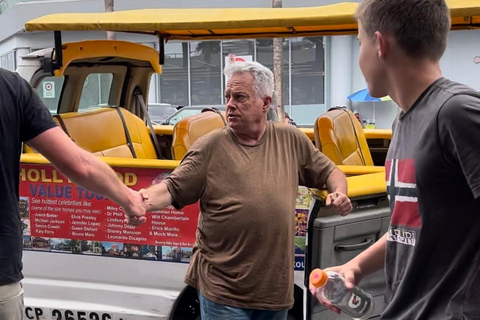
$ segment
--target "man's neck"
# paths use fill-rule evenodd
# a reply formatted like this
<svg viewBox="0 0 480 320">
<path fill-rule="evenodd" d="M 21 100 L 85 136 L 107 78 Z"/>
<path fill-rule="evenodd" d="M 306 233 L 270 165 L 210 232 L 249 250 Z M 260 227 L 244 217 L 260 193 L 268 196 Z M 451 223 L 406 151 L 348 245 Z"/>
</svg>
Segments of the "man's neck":
<svg viewBox="0 0 480 320">
<path fill-rule="evenodd" d="M 237 138 L 242 144 L 247 145 L 254 145 L 258 143 L 262 138 L 266 130 L 266 123 L 262 123 L 262 125 L 255 129 L 254 129 L 247 131 L 243 131 L 239 132 L 235 130 L 232 129 L 232 130 Z"/>
<path fill-rule="evenodd" d="M 399 105 L 403 112 L 407 112 L 413 105 L 420 96 L 433 82 L 442 77 L 442 74 L 438 62 L 426 61 L 408 64 L 398 65 L 393 68 L 390 73 L 390 77 L 391 88 L 389 94 L 392 99 Z"/>
</svg>

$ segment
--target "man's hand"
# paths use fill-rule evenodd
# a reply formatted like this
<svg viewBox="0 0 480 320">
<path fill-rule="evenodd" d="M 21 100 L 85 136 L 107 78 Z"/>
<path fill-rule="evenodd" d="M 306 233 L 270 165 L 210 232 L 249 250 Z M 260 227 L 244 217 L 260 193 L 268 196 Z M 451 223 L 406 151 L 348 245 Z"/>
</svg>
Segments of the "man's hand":
<svg viewBox="0 0 480 320">
<path fill-rule="evenodd" d="M 345 278 L 345 285 L 347 289 L 351 290 L 357 285 L 358 285 L 362 278 L 361 271 L 358 265 L 354 264 L 352 261 L 343 265 L 324 269 L 324 271 L 333 271 L 338 273 Z M 332 305 L 329 301 L 324 300 L 318 292 L 318 288 L 314 287 L 310 282 L 309 288 L 312 295 L 316 297 L 319 301 L 321 303 L 335 313 L 340 314 L 340 310 Z"/>
<path fill-rule="evenodd" d="M 150 201 L 150 200 L 147 189 L 145 189 L 143 188 L 138 191 L 140 195 L 141 195 L 143 200 L 144 200 L 147 205 L 147 209 Z"/>
<path fill-rule="evenodd" d="M 140 189 L 139 193 L 142 197 L 145 203 L 147 212 L 148 211 L 161 210 L 166 207 L 172 204 L 173 200 L 171 195 L 166 184 L 167 183 L 162 182 L 153 185 L 146 189 Z"/>
<path fill-rule="evenodd" d="M 339 191 L 328 194 L 326 200 L 326 206 L 332 206 L 333 210 L 338 214 L 342 216 L 344 216 L 351 212 L 353 207 L 350 200 L 346 195 Z"/>
<path fill-rule="evenodd" d="M 130 189 L 130 193 L 131 195 L 129 201 L 129 205 L 124 207 L 123 208 L 124 212 L 126 216 L 125 221 L 131 225 L 138 226 L 146 222 L 147 218 L 145 217 L 148 205 L 143 196 L 138 192 Z"/>
</svg>

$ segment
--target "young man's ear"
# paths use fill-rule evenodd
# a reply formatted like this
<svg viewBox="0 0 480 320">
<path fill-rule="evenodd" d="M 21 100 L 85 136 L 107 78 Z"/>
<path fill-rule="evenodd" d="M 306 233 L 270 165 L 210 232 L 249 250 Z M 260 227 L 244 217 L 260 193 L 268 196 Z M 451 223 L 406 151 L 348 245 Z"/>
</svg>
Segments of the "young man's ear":
<svg viewBox="0 0 480 320">
<path fill-rule="evenodd" d="M 389 48 L 389 40 L 387 36 L 378 31 L 376 31 L 374 35 L 375 37 L 375 41 L 377 53 L 379 59 L 384 59 L 388 52 Z"/>
</svg>

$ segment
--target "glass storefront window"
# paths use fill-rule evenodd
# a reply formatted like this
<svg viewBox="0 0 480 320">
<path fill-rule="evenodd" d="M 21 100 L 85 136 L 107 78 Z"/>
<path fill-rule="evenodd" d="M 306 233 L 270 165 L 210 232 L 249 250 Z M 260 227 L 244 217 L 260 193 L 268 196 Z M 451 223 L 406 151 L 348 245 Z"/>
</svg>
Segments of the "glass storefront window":
<svg viewBox="0 0 480 320">
<path fill-rule="evenodd" d="M 175 42 L 167 43 L 165 47 L 166 55 L 166 60 L 163 66 L 163 72 L 158 78 L 159 95 L 155 101 L 177 105 L 220 105 L 224 103 L 223 92 L 225 85 L 225 78 L 223 74 L 223 68 L 233 59 L 239 61 L 251 61 L 255 60 L 273 70 L 273 39 L 245 39 L 241 40 L 209 41 Z M 283 43 L 283 102 L 286 111 L 292 113 L 299 124 L 312 124 L 312 113 L 316 116 L 324 111 L 325 97 L 324 46 L 322 37 L 300 37 L 298 38 L 284 38 Z"/>
<path fill-rule="evenodd" d="M 222 104 L 221 81 L 222 77 L 220 49 L 220 41 L 204 41 L 200 42 L 190 42 L 191 93 L 191 105 L 218 105 Z"/>
<path fill-rule="evenodd" d="M 165 63 L 162 67 L 163 71 L 159 76 L 159 84 L 160 102 L 178 106 L 180 105 L 185 106 L 189 105 L 188 93 L 189 95 L 188 86 L 188 42 L 169 42 L 165 44 Z"/>
<path fill-rule="evenodd" d="M 228 40 L 222 42 L 224 59 L 232 54 L 238 57 L 244 57 L 248 61 L 252 61 L 254 52 L 254 42 L 251 40 Z M 225 60 L 224 63 L 225 65 Z"/>
<path fill-rule="evenodd" d="M 291 62 L 292 82 L 291 86 L 292 102 L 293 105 L 320 104 L 324 104 L 325 99 L 324 86 L 324 55 L 323 38 L 319 37 L 307 37 L 302 38 L 291 38 Z"/>
<path fill-rule="evenodd" d="M 0 67 L 7 70 L 11 71 L 15 71 L 16 67 L 15 62 L 15 51 L 11 51 L 11 52 L 5 54 L 0 57 Z"/>
</svg>

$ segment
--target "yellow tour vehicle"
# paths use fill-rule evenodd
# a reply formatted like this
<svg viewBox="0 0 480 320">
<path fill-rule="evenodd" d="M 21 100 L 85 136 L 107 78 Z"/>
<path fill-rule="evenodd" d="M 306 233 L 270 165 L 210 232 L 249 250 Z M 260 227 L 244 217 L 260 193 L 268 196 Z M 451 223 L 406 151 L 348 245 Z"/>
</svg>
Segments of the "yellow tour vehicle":
<svg viewBox="0 0 480 320">
<path fill-rule="evenodd" d="M 28 54 L 19 61 L 17 72 L 34 87 L 59 92 L 54 101 L 52 117 L 77 145 L 95 154 L 112 167 L 127 186 L 137 190 L 159 182 L 172 172 L 195 140 L 213 130 L 226 125 L 221 112 L 209 110 L 183 119 L 174 126 L 152 125 L 147 110 L 149 83 L 153 74 L 160 74 L 165 60 L 164 43 L 169 40 L 196 40 L 288 37 L 357 34 L 357 24 L 353 16 L 358 3 L 341 3 L 322 7 L 284 8 L 162 9 L 136 10 L 105 13 L 55 14 L 37 18 L 26 23 L 26 32 L 52 32 L 52 47 Z M 149 214 L 148 222 L 140 227 L 126 226 L 119 206 L 72 183 L 26 144 L 21 158 L 20 211 L 24 234 L 25 318 L 40 320 L 117 320 L 200 319 L 197 291 L 182 282 L 191 257 L 200 208 L 198 203 L 179 210 L 169 207 Z M 353 204 L 353 211 L 346 217 L 335 216 L 325 205 L 325 191 L 299 187 L 296 209 L 292 216 L 295 221 L 295 304 L 289 312 L 289 319 L 346 319 L 327 310 L 312 298 L 306 287 L 311 269 L 344 263 L 372 244 L 388 230 L 390 212 L 386 191 L 384 161 L 391 136 L 391 130 L 363 129 L 351 112 L 335 109 L 318 115 L 313 128 L 300 128 L 322 152 L 335 162 L 348 176 L 348 194 Z M 150 35 L 159 41 L 159 50 L 140 44 L 117 40 L 91 40 L 69 43 L 62 41 L 62 35 L 75 31 L 111 31 Z M 480 4 L 473 0 L 449 1 L 453 29 L 473 29 L 480 27 Z M 375 298 L 374 318 L 378 318 L 383 308 L 384 283 L 383 272 L 366 277 L 361 286 Z M 88 88 L 101 86 L 106 104 L 89 104 Z"/>
</svg>

